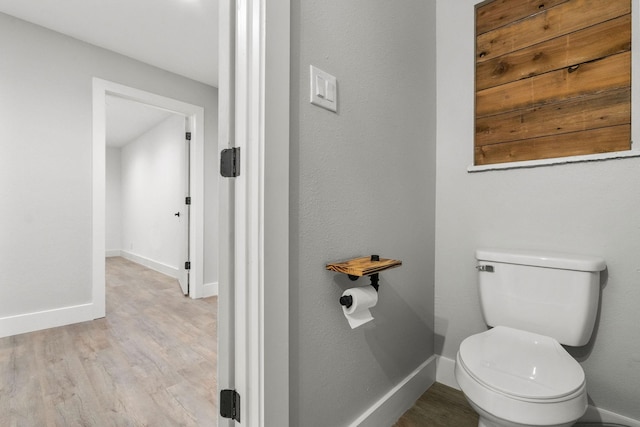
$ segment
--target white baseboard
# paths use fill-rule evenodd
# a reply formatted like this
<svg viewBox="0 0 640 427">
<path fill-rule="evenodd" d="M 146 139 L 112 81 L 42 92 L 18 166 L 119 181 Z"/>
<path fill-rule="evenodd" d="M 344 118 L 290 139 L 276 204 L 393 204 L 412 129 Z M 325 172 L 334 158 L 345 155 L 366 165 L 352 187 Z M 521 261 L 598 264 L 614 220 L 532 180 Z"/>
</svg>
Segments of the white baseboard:
<svg viewBox="0 0 640 427">
<path fill-rule="evenodd" d="M 219 291 L 219 287 L 218 282 L 213 282 L 211 283 L 205 283 L 203 286 L 203 291 L 202 298 L 210 297 L 213 296 L 217 296 Z"/>
<path fill-rule="evenodd" d="M 607 423 L 618 424 L 630 427 L 640 427 L 640 421 L 629 418 L 594 406 L 589 405 L 588 409 L 584 416 L 579 419 L 580 422 L 590 422 Z"/>
<path fill-rule="evenodd" d="M 578 421 L 585 422 L 594 422 L 619 424 L 630 427 L 640 427 L 640 421 L 631 419 L 603 409 L 589 405 L 586 414 Z M 455 365 L 455 360 L 447 358 L 438 354 L 436 357 L 436 381 L 459 390 L 460 388 L 455 379 L 455 375 L 454 371 Z"/>
<path fill-rule="evenodd" d="M 66 307 L 0 318 L 0 338 L 10 336 L 61 326 L 92 320 L 94 319 L 94 308 L 93 303 L 79 305 Z"/>
<path fill-rule="evenodd" d="M 113 249 L 109 250 L 106 250 L 105 253 L 105 257 L 117 257 L 121 256 L 121 250 L 117 249 Z"/>
<path fill-rule="evenodd" d="M 178 278 L 179 272 L 178 268 L 153 260 L 152 259 L 123 250 L 120 251 L 120 256 L 131 261 L 164 274 L 173 278 Z"/>
<path fill-rule="evenodd" d="M 440 355 L 436 355 L 436 380 L 437 382 L 459 390 L 461 390 L 455 378 L 455 360 Z"/>
<path fill-rule="evenodd" d="M 350 427 L 356 427 L 360 426 L 365 427 L 377 427 L 387 425 L 393 425 L 435 381 L 435 356 L 431 356 L 410 374 L 393 388 L 360 416 L 350 424 Z"/>
</svg>

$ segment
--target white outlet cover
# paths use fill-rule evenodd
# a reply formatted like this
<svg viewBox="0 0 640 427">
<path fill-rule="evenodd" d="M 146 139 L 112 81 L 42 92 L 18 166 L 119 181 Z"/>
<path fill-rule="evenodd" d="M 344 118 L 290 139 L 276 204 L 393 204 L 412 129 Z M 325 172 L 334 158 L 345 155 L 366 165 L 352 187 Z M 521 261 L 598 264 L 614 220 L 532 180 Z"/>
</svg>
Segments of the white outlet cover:
<svg viewBox="0 0 640 427">
<path fill-rule="evenodd" d="M 337 85 L 337 81 L 336 77 L 327 73 L 312 65 L 310 67 L 310 102 L 313 104 L 326 109 L 330 111 L 337 112 L 337 102 L 338 96 Z"/>
</svg>

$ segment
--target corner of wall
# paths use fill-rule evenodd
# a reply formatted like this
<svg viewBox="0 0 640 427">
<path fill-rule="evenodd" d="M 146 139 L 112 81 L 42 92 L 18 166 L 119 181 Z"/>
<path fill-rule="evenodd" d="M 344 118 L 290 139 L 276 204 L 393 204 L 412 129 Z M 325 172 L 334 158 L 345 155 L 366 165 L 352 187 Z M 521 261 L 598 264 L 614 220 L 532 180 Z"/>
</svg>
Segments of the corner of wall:
<svg viewBox="0 0 640 427">
<path fill-rule="evenodd" d="M 350 427 L 367 426 L 375 427 L 383 425 L 391 425 L 401 417 L 436 380 L 436 360 L 435 356 L 431 356 L 417 368 L 394 387 L 368 409 L 354 421 L 350 425 Z"/>
<path fill-rule="evenodd" d="M 436 355 L 436 378 L 435 376 L 437 382 L 459 390 L 460 388 L 455 378 L 455 360 L 445 357 L 441 355 Z"/>
</svg>

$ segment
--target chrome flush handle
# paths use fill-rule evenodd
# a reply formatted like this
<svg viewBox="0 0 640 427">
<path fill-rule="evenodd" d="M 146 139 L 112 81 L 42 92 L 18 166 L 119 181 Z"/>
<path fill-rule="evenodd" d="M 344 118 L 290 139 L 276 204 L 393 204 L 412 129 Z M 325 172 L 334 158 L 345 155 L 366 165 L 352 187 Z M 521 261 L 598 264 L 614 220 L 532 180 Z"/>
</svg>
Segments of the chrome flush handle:
<svg viewBox="0 0 640 427">
<path fill-rule="evenodd" d="M 493 273 L 494 271 L 494 266 L 490 265 L 477 265 L 476 268 L 479 271 L 489 272 Z"/>
</svg>

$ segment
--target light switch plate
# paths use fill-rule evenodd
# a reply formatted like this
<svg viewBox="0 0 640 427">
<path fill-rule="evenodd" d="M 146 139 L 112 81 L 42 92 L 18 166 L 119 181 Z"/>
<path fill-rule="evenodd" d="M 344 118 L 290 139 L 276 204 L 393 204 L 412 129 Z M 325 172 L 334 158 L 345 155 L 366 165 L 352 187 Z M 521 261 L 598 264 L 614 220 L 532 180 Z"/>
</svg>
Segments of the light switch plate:
<svg viewBox="0 0 640 427">
<path fill-rule="evenodd" d="M 337 86 L 337 78 L 311 65 L 310 68 L 310 102 L 313 104 L 334 112 L 337 112 L 337 101 L 338 97 Z"/>
</svg>

